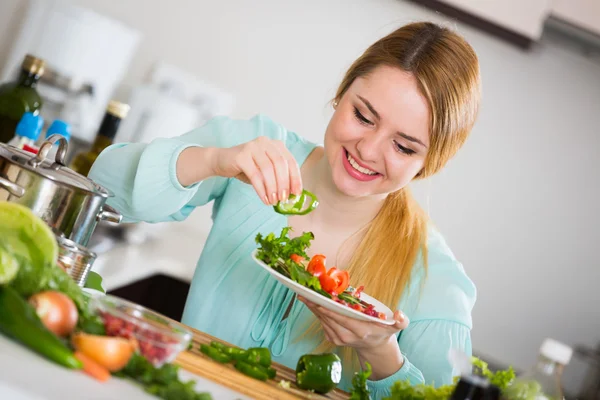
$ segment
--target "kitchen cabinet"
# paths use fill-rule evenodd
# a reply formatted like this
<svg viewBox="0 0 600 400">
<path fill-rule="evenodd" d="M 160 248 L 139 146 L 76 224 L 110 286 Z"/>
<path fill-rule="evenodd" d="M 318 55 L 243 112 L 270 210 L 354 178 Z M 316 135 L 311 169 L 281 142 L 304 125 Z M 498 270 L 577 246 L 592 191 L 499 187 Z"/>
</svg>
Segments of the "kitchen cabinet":
<svg viewBox="0 0 600 400">
<path fill-rule="evenodd" d="M 551 12 L 552 16 L 571 24 L 577 27 L 591 32 L 592 33 L 600 35 L 600 0 L 553 0 Z"/>
<path fill-rule="evenodd" d="M 511 30 L 532 40 L 540 39 L 543 29 L 544 22 L 551 10 L 552 0 L 505 0 L 501 1 L 493 0 L 443 0 L 442 2 L 450 5 Z M 569 2 L 572 0 L 563 0 Z"/>
</svg>

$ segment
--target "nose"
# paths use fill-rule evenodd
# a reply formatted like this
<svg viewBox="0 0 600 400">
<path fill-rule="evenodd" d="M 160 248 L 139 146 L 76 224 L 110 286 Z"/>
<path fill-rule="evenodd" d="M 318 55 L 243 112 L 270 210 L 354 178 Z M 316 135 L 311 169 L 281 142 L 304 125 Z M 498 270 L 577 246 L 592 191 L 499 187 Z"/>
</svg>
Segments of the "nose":
<svg viewBox="0 0 600 400">
<path fill-rule="evenodd" d="M 358 155 L 362 161 L 373 163 L 375 165 L 381 157 L 383 153 L 382 144 L 382 140 L 381 135 L 376 133 L 372 133 L 361 138 L 357 144 L 357 149 Z"/>
</svg>

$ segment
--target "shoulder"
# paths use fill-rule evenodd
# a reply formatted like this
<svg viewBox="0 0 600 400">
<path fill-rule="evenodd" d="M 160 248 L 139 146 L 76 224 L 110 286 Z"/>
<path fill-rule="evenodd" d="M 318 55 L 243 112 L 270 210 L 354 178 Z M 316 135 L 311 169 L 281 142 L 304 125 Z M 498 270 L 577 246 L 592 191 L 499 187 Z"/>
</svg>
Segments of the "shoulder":
<svg viewBox="0 0 600 400">
<path fill-rule="evenodd" d="M 460 323 L 472 328 L 472 310 L 476 302 L 477 292 L 474 282 L 470 279 L 462 263 L 458 261 L 441 233 L 431 225 L 428 230 L 427 251 L 427 263 L 426 268 L 422 255 L 414 267 L 412 278 L 409 285 L 408 291 L 404 297 L 403 306 L 407 308 L 407 314 L 412 321 L 441 319 Z"/>
<path fill-rule="evenodd" d="M 202 136 L 203 145 L 210 145 L 214 141 L 214 146 L 225 147 L 230 147 L 253 140 L 259 137 L 266 137 L 270 139 L 282 141 L 288 149 L 298 158 L 304 158 L 317 144 L 310 141 L 295 132 L 288 129 L 282 124 L 264 114 L 257 114 L 249 118 L 234 118 L 227 116 L 217 116 L 210 119 L 203 125 L 184 135 L 194 139 Z"/>
</svg>

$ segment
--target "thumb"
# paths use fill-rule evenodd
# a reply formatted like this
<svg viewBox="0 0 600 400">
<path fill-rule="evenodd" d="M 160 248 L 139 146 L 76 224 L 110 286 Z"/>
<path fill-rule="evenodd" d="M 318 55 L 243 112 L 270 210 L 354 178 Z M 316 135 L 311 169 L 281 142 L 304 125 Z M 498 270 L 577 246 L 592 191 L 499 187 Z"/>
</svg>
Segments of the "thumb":
<svg viewBox="0 0 600 400">
<path fill-rule="evenodd" d="M 401 311 L 398 310 L 394 312 L 394 317 L 395 323 L 394 327 L 400 330 L 407 328 L 410 322 L 408 317 Z"/>
</svg>

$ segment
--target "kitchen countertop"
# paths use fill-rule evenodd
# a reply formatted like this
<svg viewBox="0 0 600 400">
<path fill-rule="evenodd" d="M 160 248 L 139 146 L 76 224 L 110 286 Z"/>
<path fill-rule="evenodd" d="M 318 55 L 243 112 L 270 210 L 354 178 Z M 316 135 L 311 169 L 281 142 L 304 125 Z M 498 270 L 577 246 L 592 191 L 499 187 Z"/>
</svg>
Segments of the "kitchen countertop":
<svg viewBox="0 0 600 400">
<path fill-rule="evenodd" d="M 138 244 L 134 243 L 121 242 L 108 251 L 99 253 L 91 269 L 101 275 L 103 279 L 103 286 L 106 291 L 110 291 L 136 281 L 158 274 L 162 274 L 188 282 L 191 282 L 197 263 L 207 237 L 208 232 L 200 231 L 182 223 L 172 223 L 153 226 L 146 224 L 142 227 L 151 233 L 151 238 Z"/>
<path fill-rule="evenodd" d="M 0 399 L 21 400 L 103 400 L 118 399 L 141 400 L 157 400 L 157 398 L 145 392 L 133 382 L 113 377 L 109 381 L 101 383 L 81 372 L 67 369 L 55 364 L 21 345 L 1 335 L 0 336 Z M 210 392 L 214 400 L 245 400 L 250 398 L 215 382 L 180 369 L 180 378 L 184 380 L 196 380 L 196 391 Z"/>
</svg>

